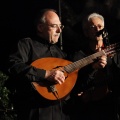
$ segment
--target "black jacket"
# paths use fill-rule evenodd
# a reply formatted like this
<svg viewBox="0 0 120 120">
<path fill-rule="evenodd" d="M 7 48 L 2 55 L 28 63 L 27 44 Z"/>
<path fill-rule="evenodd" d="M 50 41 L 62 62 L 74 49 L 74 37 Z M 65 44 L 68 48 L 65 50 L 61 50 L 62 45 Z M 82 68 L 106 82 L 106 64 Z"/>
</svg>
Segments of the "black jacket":
<svg viewBox="0 0 120 120">
<path fill-rule="evenodd" d="M 15 53 L 10 55 L 9 60 L 10 65 L 9 69 L 12 85 L 15 89 L 14 99 L 15 107 L 16 111 L 18 111 L 18 119 L 21 120 L 45 120 L 43 119 L 50 120 L 61 120 L 61 117 L 63 117 L 63 120 L 68 120 L 67 115 L 65 117 L 65 114 L 62 114 L 62 104 L 60 109 L 60 101 L 55 100 L 48 100 L 41 96 L 34 88 L 31 83 L 32 82 L 38 82 L 44 80 L 45 74 L 45 69 L 40 67 L 40 64 L 38 68 L 36 66 L 30 65 L 36 60 L 42 58 L 52 57 L 59 58 L 64 58 L 64 59 L 68 56 L 60 50 L 57 45 L 52 45 L 50 44 L 45 40 L 39 37 L 35 37 L 33 38 L 25 38 L 19 41 L 17 49 Z M 42 62 L 47 65 L 47 61 L 46 63 Z"/>
<path fill-rule="evenodd" d="M 90 64 L 84 67 L 79 70 L 77 82 L 73 90 L 72 91 L 71 95 L 74 102 L 73 103 L 73 108 L 74 110 L 72 112 L 72 119 L 75 120 L 80 120 L 78 119 L 85 120 L 118 120 L 120 111 L 120 100 L 119 102 L 120 94 L 120 53 L 118 53 L 113 56 L 115 57 L 108 57 L 106 67 L 100 70 L 94 70 Z M 87 56 L 92 55 L 93 53 L 89 48 L 89 46 L 84 46 L 84 48 L 76 53 L 73 59 L 73 61 L 75 61 L 86 57 Z M 84 93 L 80 96 L 78 96 L 78 93 L 80 93 L 82 92 Z M 79 114 L 79 118 L 74 116 L 78 116 Z"/>
</svg>

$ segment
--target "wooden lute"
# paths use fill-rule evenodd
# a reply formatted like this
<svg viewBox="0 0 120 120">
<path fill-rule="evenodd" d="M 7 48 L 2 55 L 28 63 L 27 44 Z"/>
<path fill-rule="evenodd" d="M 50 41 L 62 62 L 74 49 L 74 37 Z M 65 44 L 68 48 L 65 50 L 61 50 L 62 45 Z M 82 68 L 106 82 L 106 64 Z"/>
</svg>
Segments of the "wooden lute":
<svg viewBox="0 0 120 120">
<path fill-rule="evenodd" d="M 51 57 L 38 59 L 34 61 L 31 65 L 37 68 L 48 70 L 54 69 L 58 69 L 64 72 L 64 73 L 66 77 L 65 82 L 61 85 L 53 83 L 50 82 L 46 80 L 42 80 L 39 82 L 32 82 L 33 87 L 35 88 L 40 95 L 49 100 L 58 100 L 62 99 L 68 95 L 73 88 L 76 82 L 78 74 L 78 70 L 83 67 L 94 62 L 95 59 L 103 55 L 109 56 L 114 54 L 118 52 L 120 49 L 120 43 L 116 43 L 108 46 L 103 50 L 86 57 L 75 62 L 73 62 L 63 59 L 59 58 L 55 58 Z"/>
</svg>

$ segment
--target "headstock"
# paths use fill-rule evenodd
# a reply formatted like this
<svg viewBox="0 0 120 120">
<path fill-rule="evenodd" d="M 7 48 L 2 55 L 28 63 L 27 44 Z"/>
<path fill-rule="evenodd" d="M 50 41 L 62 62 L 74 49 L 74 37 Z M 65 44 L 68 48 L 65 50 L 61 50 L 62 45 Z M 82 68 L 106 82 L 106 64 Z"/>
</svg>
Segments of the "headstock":
<svg viewBox="0 0 120 120">
<path fill-rule="evenodd" d="M 105 52 L 107 56 L 112 56 L 120 51 L 120 42 L 112 44 L 108 46 L 106 46 L 106 48 L 104 49 L 104 53 Z"/>
</svg>

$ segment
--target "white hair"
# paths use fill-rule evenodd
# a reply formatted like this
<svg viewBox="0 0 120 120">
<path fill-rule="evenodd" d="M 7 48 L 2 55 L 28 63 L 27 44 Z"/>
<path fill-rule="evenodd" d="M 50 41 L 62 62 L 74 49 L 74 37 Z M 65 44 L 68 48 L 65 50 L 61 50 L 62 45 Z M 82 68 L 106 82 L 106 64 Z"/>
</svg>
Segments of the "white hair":
<svg viewBox="0 0 120 120">
<path fill-rule="evenodd" d="M 86 34 L 88 30 L 88 27 L 90 26 L 88 26 L 91 19 L 95 17 L 96 17 L 100 18 L 103 22 L 103 24 L 105 24 L 104 21 L 104 17 L 101 15 L 97 13 L 93 13 L 89 14 L 89 15 L 84 18 L 86 19 L 83 19 L 83 21 L 82 25 L 84 34 Z"/>
<path fill-rule="evenodd" d="M 97 17 L 101 19 L 103 22 L 104 24 L 104 17 L 101 15 L 97 13 L 93 13 L 88 16 L 88 21 L 90 21 L 93 17 Z"/>
</svg>

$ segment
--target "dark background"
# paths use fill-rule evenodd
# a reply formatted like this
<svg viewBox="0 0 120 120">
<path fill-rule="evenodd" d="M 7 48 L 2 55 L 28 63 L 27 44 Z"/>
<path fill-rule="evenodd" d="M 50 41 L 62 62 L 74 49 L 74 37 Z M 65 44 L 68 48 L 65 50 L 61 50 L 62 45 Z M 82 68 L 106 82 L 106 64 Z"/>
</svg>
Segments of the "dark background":
<svg viewBox="0 0 120 120">
<path fill-rule="evenodd" d="M 14 47 L 19 39 L 30 36 L 33 34 L 33 21 L 37 11 L 43 8 L 52 8 L 57 10 L 60 16 L 62 23 L 66 26 L 63 30 L 62 37 L 62 39 L 60 39 L 60 47 L 62 47 L 64 51 L 69 52 L 74 49 L 80 44 L 85 41 L 82 41 L 82 32 L 81 23 L 82 19 L 86 13 L 91 12 L 97 12 L 103 15 L 105 19 L 106 27 L 109 34 L 110 42 L 113 43 L 118 42 L 120 38 L 120 0 L 28 0 L 30 1 L 24 0 L 5 0 L 0 3 L 0 31 L 1 35 L 0 40 L 0 70 L 1 70 L 7 73 L 8 63 L 8 57 L 14 48 Z"/>
</svg>

